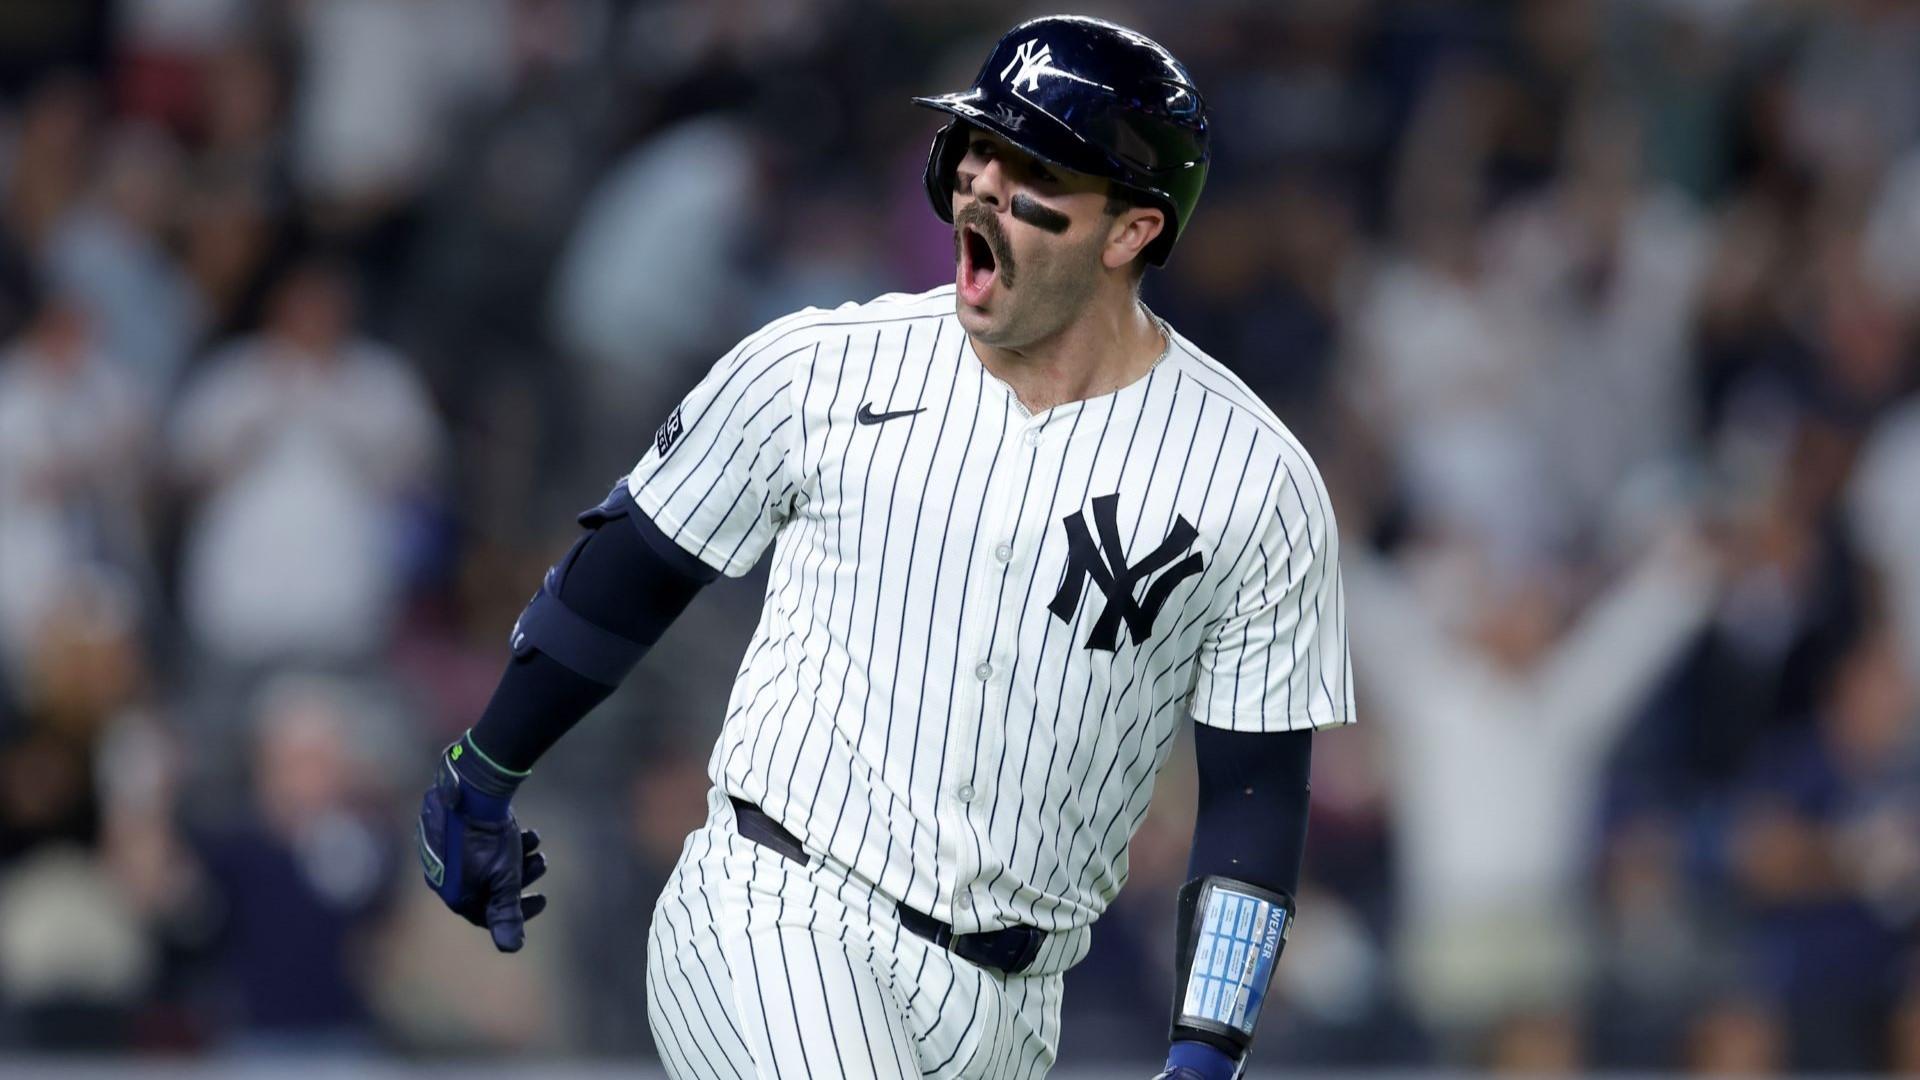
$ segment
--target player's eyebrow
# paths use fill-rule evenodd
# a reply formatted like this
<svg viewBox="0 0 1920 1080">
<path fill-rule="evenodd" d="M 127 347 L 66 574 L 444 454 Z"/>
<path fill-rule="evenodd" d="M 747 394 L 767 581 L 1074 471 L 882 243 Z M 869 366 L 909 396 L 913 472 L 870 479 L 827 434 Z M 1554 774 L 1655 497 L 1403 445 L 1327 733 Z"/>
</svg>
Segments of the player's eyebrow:
<svg viewBox="0 0 1920 1080">
<path fill-rule="evenodd" d="M 1072 222 L 1065 214 L 1044 205 L 1024 193 L 1015 193 L 1011 199 L 1010 210 L 1013 217 L 1026 223 L 1055 234 L 1065 233 Z"/>
</svg>

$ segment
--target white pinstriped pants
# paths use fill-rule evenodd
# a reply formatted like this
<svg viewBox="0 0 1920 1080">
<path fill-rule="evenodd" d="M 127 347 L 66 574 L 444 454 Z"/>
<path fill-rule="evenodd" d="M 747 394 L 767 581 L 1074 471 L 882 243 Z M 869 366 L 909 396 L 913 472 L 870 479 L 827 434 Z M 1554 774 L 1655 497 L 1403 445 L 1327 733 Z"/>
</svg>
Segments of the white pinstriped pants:
<svg viewBox="0 0 1920 1080">
<path fill-rule="evenodd" d="M 708 823 L 691 835 L 655 909 L 648 945 L 649 1022 L 665 1068 L 677 1080 L 838 1078 L 1027 1080 L 1044 1076 L 1055 1060 L 1060 1031 L 1063 974 L 1003 975 L 952 955 L 900 927 L 891 899 L 818 854 L 805 867 L 738 835 L 727 798 L 711 790 Z"/>
</svg>

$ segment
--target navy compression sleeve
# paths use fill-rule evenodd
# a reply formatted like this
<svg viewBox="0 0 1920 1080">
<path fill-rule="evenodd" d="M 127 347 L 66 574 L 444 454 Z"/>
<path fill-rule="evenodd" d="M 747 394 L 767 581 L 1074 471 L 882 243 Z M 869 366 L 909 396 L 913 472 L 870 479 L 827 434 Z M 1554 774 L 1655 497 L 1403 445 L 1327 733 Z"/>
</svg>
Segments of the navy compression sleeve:
<svg viewBox="0 0 1920 1080">
<path fill-rule="evenodd" d="M 1274 733 L 1233 732 L 1202 725 L 1194 725 L 1199 801 L 1188 875 L 1189 880 L 1212 874 L 1231 877 L 1293 896 L 1297 894 L 1307 828 L 1312 731 Z"/>
<path fill-rule="evenodd" d="M 558 566 L 556 598 L 568 611 L 596 628 L 633 644 L 636 655 L 654 644 L 700 589 L 718 575 L 666 536 L 627 499 L 619 514 L 583 515 L 583 521 L 598 524 Z M 516 650 L 487 707 L 471 733 L 475 744 L 492 760 L 510 770 L 525 771 L 582 718 L 611 694 L 615 686 L 571 668 L 537 647 Z M 622 502 L 623 487 L 609 501 L 609 505 Z"/>
</svg>

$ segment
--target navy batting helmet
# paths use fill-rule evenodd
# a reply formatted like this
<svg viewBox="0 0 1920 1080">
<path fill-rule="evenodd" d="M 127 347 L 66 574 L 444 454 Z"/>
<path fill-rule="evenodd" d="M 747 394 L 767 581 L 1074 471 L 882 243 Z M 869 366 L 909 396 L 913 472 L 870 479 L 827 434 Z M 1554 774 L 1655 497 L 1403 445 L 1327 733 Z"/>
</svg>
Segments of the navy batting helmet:
<svg viewBox="0 0 1920 1080">
<path fill-rule="evenodd" d="M 1150 263 L 1161 266 L 1192 214 L 1205 181 L 1209 161 L 1206 107 L 1188 72 L 1165 48 L 1141 34 L 1096 18 L 1051 15 L 1018 25 L 999 41 L 968 91 L 913 99 L 915 103 L 950 113 L 954 118 L 935 136 L 926 171 L 927 190 L 937 214 L 949 223 L 956 165 L 966 155 L 965 127 L 987 129 L 1030 155 L 1075 171 L 1103 177 L 1168 215 L 1168 226 L 1145 252 Z"/>
</svg>

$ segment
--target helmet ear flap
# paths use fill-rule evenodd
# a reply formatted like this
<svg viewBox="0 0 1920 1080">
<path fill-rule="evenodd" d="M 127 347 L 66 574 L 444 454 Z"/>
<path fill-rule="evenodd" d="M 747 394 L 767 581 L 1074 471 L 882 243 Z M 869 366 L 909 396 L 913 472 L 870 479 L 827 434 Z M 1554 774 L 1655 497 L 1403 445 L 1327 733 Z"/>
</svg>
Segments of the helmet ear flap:
<svg viewBox="0 0 1920 1080">
<path fill-rule="evenodd" d="M 957 166 L 966 153 L 970 126 L 956 118 L 938 131 L 931 146 L 925 177 L 925 184 L 935 212 L 942 221 L 952 223 L 952 202 Z"/>
</svg>

